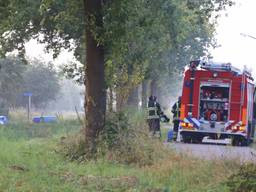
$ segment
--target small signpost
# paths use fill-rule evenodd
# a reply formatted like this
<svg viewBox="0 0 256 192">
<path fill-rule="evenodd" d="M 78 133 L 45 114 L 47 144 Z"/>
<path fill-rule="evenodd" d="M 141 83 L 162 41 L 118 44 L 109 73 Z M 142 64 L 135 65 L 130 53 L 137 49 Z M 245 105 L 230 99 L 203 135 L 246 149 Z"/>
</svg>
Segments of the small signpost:
<svg viewBox="0 0 256 192">
<path fill-rule="evenodd" d="M 28 97 L 27 113 L 28 122 L 29 120 L 30 122 L 30 118 L 31 104 L 31 98 L 33 94 L 30 92 L 27 92 L 23 93 L 23 96 Z"/>
</svg>

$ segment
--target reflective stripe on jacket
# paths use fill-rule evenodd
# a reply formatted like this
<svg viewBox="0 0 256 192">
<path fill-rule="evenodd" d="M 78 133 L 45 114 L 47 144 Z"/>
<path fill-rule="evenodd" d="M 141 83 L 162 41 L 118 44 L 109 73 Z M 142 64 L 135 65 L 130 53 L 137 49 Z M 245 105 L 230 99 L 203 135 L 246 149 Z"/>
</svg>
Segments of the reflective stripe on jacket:
<svg viewBox="0 0 256 192">
<path fill-rule="evenodd" d="M 179 120 L 180 114 L 180 104 L 181 103 L 177 102 L 173 105 L 172 111 L 173 115 L 173 120 Z"/>
<path fill-rule="evenodd" d="M 158 110 L 156 105 L 156 103 L 154 107 L 150 107 L 146 108 L 148 109 L 148 118 L 146 119 L 159 119 L 159 115 L 157 114 L 157 110 Z"/>
</svg>

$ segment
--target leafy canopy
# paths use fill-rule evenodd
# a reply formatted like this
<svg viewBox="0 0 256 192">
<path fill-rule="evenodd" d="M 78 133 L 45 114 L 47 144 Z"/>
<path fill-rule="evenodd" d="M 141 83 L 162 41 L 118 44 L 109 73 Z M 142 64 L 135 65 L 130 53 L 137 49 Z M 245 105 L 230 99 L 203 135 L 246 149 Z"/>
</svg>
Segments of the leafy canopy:
<svg viewBox="0 0 256 192">
<path fill-rule="evenodd" d="M 0 2 L 0 53 L 3 57 L 5 53 L 15 49 L 19 51 L 20 55 L 24 57 L 24 44 L 32 38 L 38 39 L 38 41 L 46 44 L 46 50 L 54 50 L 54 57 L 57 57 L 62 49 L 74 50 L 76 58 L 85 65 L 85 28 L 89 26 L 98 42 L 104 45 L 106 56 L 106 77 L 107 85 L 115 87 L 125 95 L 127 95 L 130 89 L 136 86 L 145 78 L 152 79 L 157 78 L 163 73 L 167 72 L 170 74 L 171 69 L 181 69 L 188 60 L 192 57 L 198 57 L 204 55 L 208 46 L 214 43 L 213 39 L 216 20 L 213 16 L 218 17 L 218 12 L 233 2 L 229 0 L 137 0 L 118 0 L 104 1 L 103 28 L 98 28 L 94 25 L 93 18 L 89 21 L 85 16 L 84 4 L 82 0 L 8 0 Z M 85 72 L 80 70 L 72 70 L 76 72 Z"/>
</svg>

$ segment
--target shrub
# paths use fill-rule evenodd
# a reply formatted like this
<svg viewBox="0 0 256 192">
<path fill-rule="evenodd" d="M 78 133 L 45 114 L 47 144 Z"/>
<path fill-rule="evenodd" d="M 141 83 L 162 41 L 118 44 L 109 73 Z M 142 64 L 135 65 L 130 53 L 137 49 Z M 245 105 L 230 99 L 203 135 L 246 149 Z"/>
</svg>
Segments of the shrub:
<svg viewBox="0 0 256 192">
<path fill-rule="evenodd" d="M 247 165 L 242 165 L 237 173 L 234 174 L 229 177 L 227 182 L 226 183 L 226 184 L 230 190 L 230 191 L 235 192 L 252 192 L 256 191 L 256 164 L 245 164 Z"/>
<path fill-rule="evenodd" d="M 61 139 L 61 143 L 60 141 L 61 148 L 60 152 L 64 154 L 68 159 L 72 161 L 75 160 L 81 161 L 85 160 L 86 151 L 85 148 L 85 141 L 82 133 L 76 133 L 78 134 L 71 135 L 67 138 L 63 137 Z M 82 130 L 81 132 L 83 132 Z"/>
<path fill-rule="evenodd" d="M 150 138 L 149 136 L 147 127 L 143 119 L 138 119 L 131 116 L 131 113 L 123 112 L 113 113 L 107 115 L 107 120 L 105 126 L 103 130 L 100 134 L 98 141 L 98 152 L 95 157 L 98 159 L 104 158 L 108 161 L 126 164 L 135 164 L 139 166 L 150 165 L 168 155 L 171 152 L 163 146 L 159 139 L 155 138 Z M 84 137 L 80 137 L 74 136 L 74 138 L 70 138 L 66 139 L 64 147 L 64 152 L 70 159 L 75 160 L 87 160 L 88 156 L 86 156 L 86 148 L 85 144 Z"/>
</svg>

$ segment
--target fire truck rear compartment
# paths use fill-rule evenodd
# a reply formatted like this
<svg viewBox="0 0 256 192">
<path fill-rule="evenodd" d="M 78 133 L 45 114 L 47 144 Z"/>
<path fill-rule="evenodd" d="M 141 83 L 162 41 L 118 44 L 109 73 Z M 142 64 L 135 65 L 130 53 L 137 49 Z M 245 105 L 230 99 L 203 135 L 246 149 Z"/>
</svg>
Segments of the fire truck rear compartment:
<svg viewBox="0 0 256 192">
<path fill-rule="evenodd" d="M 200 90 L 200 92 L 199 119 L 204 121 L 217 122 L 227 122 L 229 117 L 229 84 L 207 83 L 201 83 Z M 212 122 L 211 125 L 213 125 Z"/>
<path fill-rule="evenodd" d="M 200 92 L 199 101 L 199 116 L 198 118 L 200 122 L 200 126 L 196 130 L 190 130 L 182 129 L 181 133 L 184 143 L 204 143 L 223 144 L 227 144 L 239 146 L 244 146 L 248 145 L 248 141 L 245 135 L 237 133 L 233 133 L 227 132 L 226 127 L 230 122 L 229 116 L 230 102 L 230 83 L 209 82 L 205 82 L 201 81 L 199 91 Z"/>
</svg>

